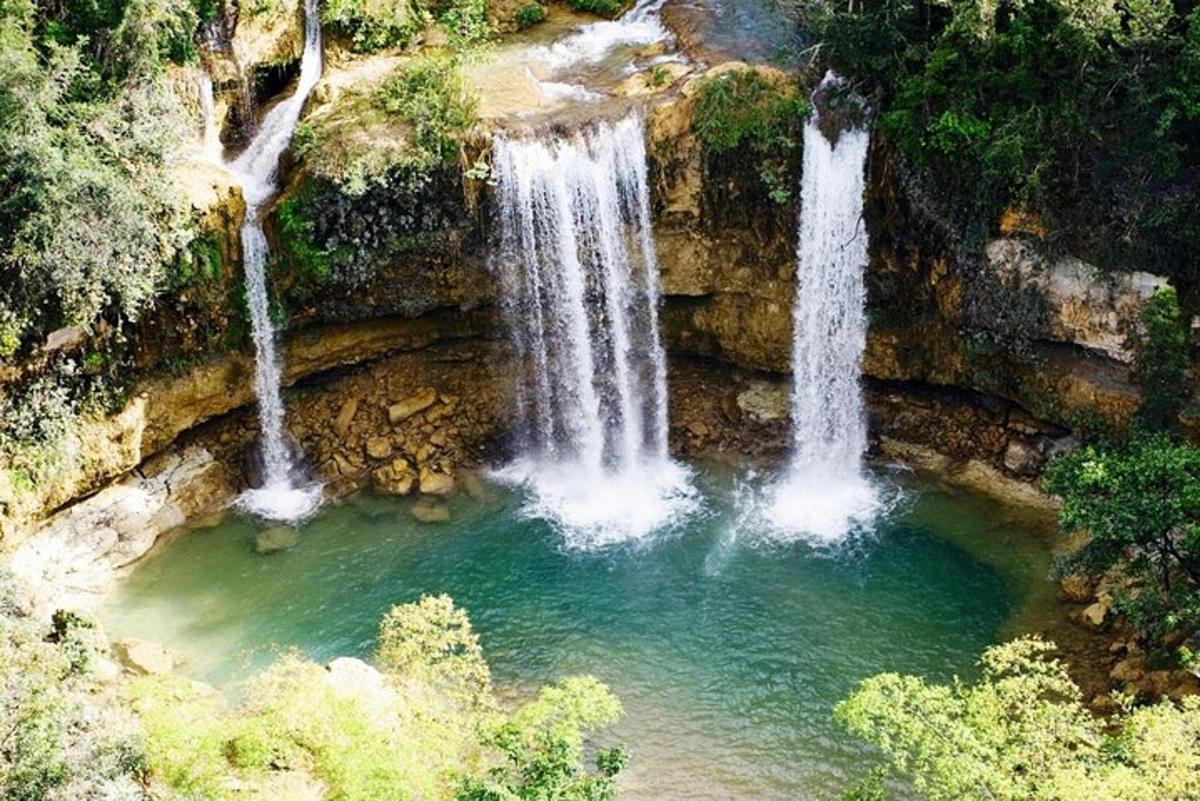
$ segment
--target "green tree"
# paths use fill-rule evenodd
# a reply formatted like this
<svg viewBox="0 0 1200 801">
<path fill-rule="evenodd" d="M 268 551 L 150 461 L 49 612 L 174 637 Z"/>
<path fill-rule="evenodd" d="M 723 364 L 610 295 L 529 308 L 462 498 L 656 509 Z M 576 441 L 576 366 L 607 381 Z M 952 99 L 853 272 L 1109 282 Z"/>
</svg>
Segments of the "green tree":
<svg viewBox="0 0 1200 801">
<path fill-rule="evenodd" d="M 1122 708 L 1111 722 L 1091 716 L 1062 663 L 1049 657 L 1054 645 L 1032 637 L 987 649 L 980 660 L 982 676 L 970 685 L 958 679 L 947 685 L 931 684 L 922 678 L 888 673 L 869 678 L 835 710 L 836 718 L 852 732 L 880 749 L 891 771 L 909 782 L 928 801 L 1187 801 L 1200 795 L 1200 698 L 1189 698 L 1179 707 L 1167 701 L 1139 709 Z M 882 785 L 876 781 L 857 798 L 882 799 Z"/>
<path fill-rule="evenodd" d="M 505 714 L 491 689 L 489 670 L 467 616 L 444 595 L 393 608 L 381 621 L 377 671 L 352 660 L 333 671 L 290 653 L 248 684 L 242 706 L 231 710 L 181 677 L 147 677 L 135 683 L 129 697 L 146 731 L 147 764 L 157 782 L 187 797 L 221 801 L 270 792 L 272 776 L 282 771 L 304 774 L 322 782 L 331 801 L 477 800 L 600 801 L 615 793 L 614 777 L 625 762 L 621 750 L 599 751 L 596 773 L 584 769 L 585 739 L 619 719 L 622 707 L 605 686 L 591 677 L 571 677 L 541 690 L 535 699 Z"/>
<path fill-rule="evenodd" d="M 1136 374 L 1143 393 L 1142 405 L 1139 416 L 1143 425 L 1153 430 L 1174 428 L 1186 395 L 1186 375 L 1190 365 L 1188 328 L 1180 309 L 1175 289 L 1168 286 L 1159 289 L 1144 305 L 1140 315 L 1144 333 L 1134 339 L 1137 350 Z"/>
<path fill-rule="evenodd" d="M 1200 622 L 1200 450 L 1173 442 L 1164 435 L 1142 436 L 1125 445 L 1105 448 L 1087 447 L 1056 460 L 1047 468 L 1045 484 L 1048 491 L 1063 498 L 1059 527 L 1067 534 L 1086 533 L 1087 541 L 1058 562 L 1059 573 L 1115 573 L 1118 579 L 1117 609 L 1128 614 L 1144 642 L 1159 646 L 1164 635 L 1180 629 L 1191 630 Z"/>
</svg>

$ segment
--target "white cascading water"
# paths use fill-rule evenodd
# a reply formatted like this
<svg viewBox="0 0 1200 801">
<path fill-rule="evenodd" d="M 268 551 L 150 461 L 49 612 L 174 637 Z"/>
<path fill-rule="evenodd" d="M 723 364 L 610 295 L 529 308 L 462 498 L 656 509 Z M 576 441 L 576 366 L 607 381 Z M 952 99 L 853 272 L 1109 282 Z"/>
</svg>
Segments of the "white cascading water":
<svg viewBox="0 0 1200 801">
<path fill-rule="evenodd" d="M 535 58 L 540 58 L 556 69 L 565 69 L 578 65 L 595 63 L 603 59 L 614 49 L 621 46 L 647 45 L 667 39 L 668 34 L 659 17 L 659 13 L 667 0 L 640 0 L 629 11 L 617 19 L 599 21 L 582 26 L 574 33 L 551 45 L 540 48 L 530 54 Z"/>
<path fill-rule="evenodd" d="M 572 101 L 576 103 L 590 103 L 602 99 L 605 95 L 586 87 L 587 79 L 581 74 L 595 68 L 619 48 L 643 46 L 668 40 L 670 35 L 658 16 L 666 0 L 639 0 L 632 8 L 618 19 L 591 22 L 578 27 L 575 31 L 551 45 L 534 47 L 527 51 L 524 56 L 528 61 L 543 64 L 542 77 L 535 77 L 533 70 L 527 67 L 527 75 L 535 83 L 542 98 L 549 103 Z"/>
<path fill-rule="evenodd" d="M 207 160 L 219 164 L 222 160 L 222 145 L 219 138 L 219 131 L 215 117 L 215 103 L 213 82 L 207 71 L 201 69 L 199 76 L 199 84 L 198 89 L 202 119 L 201 142 L 204 155 Z"/>
<path fill-rule="evenodd" d="M 851 126 L 832 143 L 818 127 L 818 114 L 815 110 L 805 124 L 800 223 L 797 252 L 797 282 L 793 320 L 792 397 L 793 452 L 785 475 L 775 487 L 766 518 L 774 533 L 800 536 L 817 541 L 832 542 L 842 540 L 853 527 L 871 519 L 879 506 L 875 491 L 861 464 L 867 444 L 867 426 L 860 384 L 860 364 L 866 341 L 864 273 L 868 255 L 868 238 L 862 218 L 869 131 Z M 823 86 L 839 79 L 830 75 Z"/>
<path fill-rule="evenodd" d="M 644 536 L 674 521 L 695 502 L 687 471 L 668 458 L 666 366 L 657 326 L 658 274 L 651 222 L 642 118 L 634 115 L 614 125 L 600 124 L 590 131 L 548 141 L 497 136 L 492 149 L 501 242 L 492 262 L 503 283 L 507 313 L 518 358 L 530 375 L 517 383 L 520 457 L 499 476 L 527 484 L 531 493 L 530 514 L 557 522 L 572 546 L 593 547 Z"/>
<path fill-rule="evenodd" d="M 275 331 L 270 314 L 270 299 L 267 284 L 268 245 L 260 217 L 262 210 L 278 191 L 276 183 L 279 159 L 291 139 L 307 97 L 320 78 L 322 70 L 322 46 L 317 0 L 305 0 L 305 42 L 297 86 L 293 94 L 273 107 L 263 119 L 256 135 L 247 147 L 228 167 L 240 179 L 247 208 L 241 233 L 247 297 L 256 352 L 255 388 L 258 402 L 262 464 L 262 486 L 247 491 L 238 499 L 239 506 L 264 518 L 285 521 L 301 519 L 316 509 L 322 499 L 319 485 L 298 483 L 292 454 L 284 433 L 284 410 L 281 394 L 281 370 L 276 350 Z"/>
</svg>

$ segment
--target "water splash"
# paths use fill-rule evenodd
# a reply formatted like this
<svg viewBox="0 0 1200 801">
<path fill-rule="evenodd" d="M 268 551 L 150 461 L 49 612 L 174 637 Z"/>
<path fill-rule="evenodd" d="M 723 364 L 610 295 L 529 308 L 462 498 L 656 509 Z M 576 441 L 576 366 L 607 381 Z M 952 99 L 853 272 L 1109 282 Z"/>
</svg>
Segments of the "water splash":
<svg viewBox="0 0 1200 801">
<path fill-rule="evenodd" d="M 290 141 L 309 93 L 320 79 L 322 68 L 321 30 L 316 0 L 305 0 L 305 43 L 297 86 L 293 94 L 273 107 L 263 119 L 256 135 L 244 151 L 228 167 L 240 179 L 247 208 L 241 233 L 247 297 L 256 352 L 255 390 L 258 401 L 262 466 L 262 486 L 245 492 L 237 501 L 241 508 L 268 519 L 286 521 L 301 519 L 314 512 L 321 502 L 321 486 L 299 482 L 292 452 L 284 435 L 284 409 L 281 394 L 281 369 L 277 353 L 266 273 L 269 250 L 261 219 L 263 208 L 277 193 L 278 161 Z"/>
<path fill-rule="evenodd" d="M 556 522 L 574 546 L 593 547 L 644 536 L 668 525 L 693 506 L 695 498 L 688 471 L 670 460 L 667 451 L 667 400 L 665 355 L 658 335 L 658 271 L 651 225 L 643 120 L 636 114 L 614 125 L 603 124 L 569 138 L 515 140 L 502 133 L 492 143 L 500 239 L 493 265 L 504 285 L 506 311 L 519 362 L 529 370 L 528 379 L 516 382 L 521 457 L 497 476 L 527 484 L 532 492 L 527 512 Z"/>
<path fill-rule="evenodd" d="M 863 470 L 862 460 L 867 444 L 867 425 L 860 384 L 860 364 L 866 341 L 865 291 L 863 278 L 868 256 L 868 238 L 862 218 L 869 133 L 864 127 L 847 127 L 832 143 L 820 129 L 819 112 L 815 111 L 805 123 L 803 171 L 792 355 L 793 381 L 791 404 L 794 441 L 790 464 L 771 492 L 772 498 L 765 512 L 766 523 L 781 536 L 799 536 L 818 542 L 842 541 L 852 529 L 870 521 L 880 508 L 878 493 Z M 829 89 L 839 80 L 830 73 L 818 91 Z"/>
</svg>

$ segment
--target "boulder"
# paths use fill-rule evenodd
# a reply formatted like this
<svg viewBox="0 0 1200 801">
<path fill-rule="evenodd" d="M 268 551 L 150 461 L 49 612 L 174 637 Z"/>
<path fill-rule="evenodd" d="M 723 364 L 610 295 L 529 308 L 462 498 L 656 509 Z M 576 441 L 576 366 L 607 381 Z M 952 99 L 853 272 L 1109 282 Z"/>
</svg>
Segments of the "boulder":
<svg viewBox="0 0 1200 801">
<path fill-rule="evenodd" d="M 138 675 L 164 674 L 172 671 L 175 665 L 174 659 L 162 645 L 142 639 L 130 638 L 114 642 L 113 650 L 118 662 L 128 670 Z"/>
<path fill-rule="evenodd" d="M 255 538 L 255 550 L 257 554 L 265 555 L 288 549 L 296 545 L 299 540 L 299 532 L 295 529 L 288 526 L 277 526 L 260 532 Z"/>
<path fill-rule="evenodd" d="M 1167 285 L 1166 278 L 1143 272 L 1133 272 L 1105 275 L 1096 267 L 1073 257 L 1052 258 L 1024 239 L 1002 238 L 991 241 L 986 249 L 989 266 L 999 276 L 1006 279 L 1015 279 L 1019 286 L 1035 288 L 1041 292 L 1049 313 L 1048 339 L 1082 346 L 1122 363 L 1132 363 L 1134 355 L 1129 346 L 1129 333 L 1140 329 L 1140 314 L 1142 306 L 1158 289 Z"/>
<path fill-rule="evenodd" d="M 393 449 L 391 441 L 386 437 L 375 436 L 368 439 L 365 448 L 367 454 L 371 459 L 380 460 L 386 459 L 391 456 Z"/>
<path fill-rule="evenodd" d="M 419 477 L 419 489 L 422 494 L 439 497 L 445 497 L 451 495 L 455 488 L 455 481 L 453 476 L 431 470 L 427 468 L 422 468 Z"/>
<path fill-rule="evenodd" d="M 426 387 L 417 393 L 389 406 L 388 415 L 390 423 L 395 425 L 427 409 L 435 404 L 439 398 L 435 389 Z"/>
<path fill-rule="evenodd" d="M 748 388 L 736 396 L 736 407 L 757 422 L 767 422 L 787 418 L 790 413 L 789 388 L 784 384 L 779 384 L 762 381 L 755 381 Z"/>
<path fill-rule="evenodd" d="M 1109 678 L 1117 682 L 1134 683 L 1145 677 L 1145 662 L 1142 656 L 1131 656 L 1117 663 L 1109 673 Z"/>
<path fill-rule="evenodd" d="M 458 480 L 467 496 L 476 501 L 481 501 L 487 499 L 487 491 L 479 477 L 473 472 L 466 472 L 458 475 Z"/>
<path fill-rule="evenodd" d="M 381 494 L 393 496 L 405 496 L 411 493 L 417 478 L 415 473 L 407 461 L 402 458 L 397 458 L 388 465 L 372 472 L 372 487 Z"/>
<path fill-rule="evenodd" d="M 359 403 L 357 398 L 351 397 L 344 402 L 340 408 L 334 424 L 334 429 L 339 436 L 344 437 L 348 432 L 351 423 L 354 417 L 357 412 Z"/>
<path fill-rule="evenodd" d="M 1087 607 L 1081 612 L 1080 619 L 1083 624 L 1090 628 L 1097 630 L 1103 627 L 1107 619 L 1110 605 L 1107 599 L 1101 598 Z"/>
<path fill-rule="evenodd" d="M 1035 476 L 1040 473 L 1043 463 L 1043 458 L 1035 447 L 1019 439 L 1014 438 L 1009 441 L 1004 454 L 1003 461 L 1005 468 L 1017 475 L 1024 476 Z"/>
</svg>

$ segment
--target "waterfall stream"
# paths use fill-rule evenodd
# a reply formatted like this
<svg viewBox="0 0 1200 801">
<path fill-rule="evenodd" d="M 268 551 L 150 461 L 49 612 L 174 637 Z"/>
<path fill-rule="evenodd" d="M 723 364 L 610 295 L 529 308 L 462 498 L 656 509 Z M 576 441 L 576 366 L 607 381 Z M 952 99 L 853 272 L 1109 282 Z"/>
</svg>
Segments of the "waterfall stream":
<svg viewBox="0 0 1200 801">
<path fill-rule="evenodd" d="M 320 78 L 322 69 L 322 46 L 317 0 L 305 0 L 305 41 L 298 82 L 294 93 L 273 107 L 263 119 L 256 135 L 246 148 L 228 167 L 240 179 L 247 208 L 241 235 L 246 283 L 246 297 L 250 312 L 256 355 L 255 389 L 258 402 L 262 469 L 262 486 L 243 493 L 239 501 L 240 507 L 266 518 L 276 520 L 295 520 L 310 514 L 320 504 L 321 492 L 319 485 L 299 485 L 292 452 L 284 434 L 284 409 L 281 394 L 281 369 L 276 348 L 276 332 L 271 316 L 267 276 L 269 249 L 261 218 L 262 211 L 279 190 L 276 183 L 279 159 L 290 141 L 307 97 Z"/>
<path fill-rule="evenodd" d="M 860 364 L 866 341 L 864 273 L 868 254 L 868 238 L 862 218 L 869 131 L 860 127 L 848 127 L 832 143 L 821 130 L 816 110 L 805 123 L 801 207 L 797 253 L 797 280 L 793 321 L 792 456 L 784 477 L 775 489 L 768 519 L 773 528 L 822 541 L 841 541 L 852 527 L 871 517 L 878 506 L 874 489 L 864 474 L 862 460 L 867 444 L 867 426 L 860 384 Z M 838 79 L 828 75 L 823 87 Z"/>
<path fill-rule="evenodd" d="M 650 212 L 643 121 L 636 114 L 614 125 L 602 124 L 566 139 L 516 139 L 500 133 L 492 146 L 500 240 L 492 262 L 504 285 L 507 316 L 518 358 L 530 374 L 517 381 L 519 459 L 502 474 L 529 485 L 532 497 L 530 513 L 557 521 L 573 545 L 587 547 L 644 535 L 673 521 L 693 502 L 686 471 L 670 461 L 667 451 L 667 400 L 665 355 L 658 336 L 658 279 Z"/>
<path fill-rule="evenodd" d="M 206 160 L 215 163 L 222 163 L 222 147 L 219 136 L 219 130 L 216 120 L 214 90 L 212 79 L 208 72 L 201 68 L 198 81 L 198 92 L 202 119 L 201 136 L 202 151 Z"/>
</svg>

